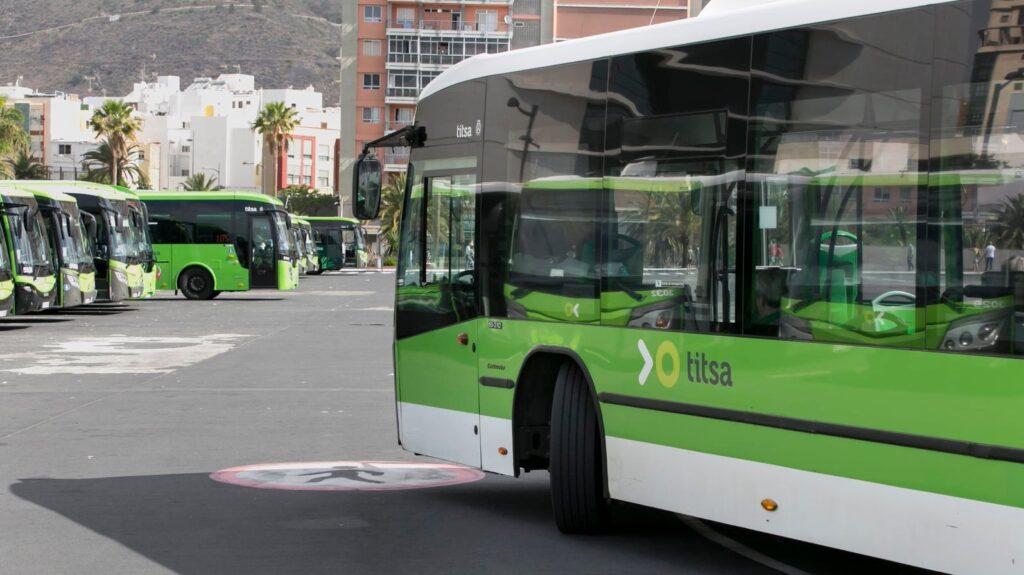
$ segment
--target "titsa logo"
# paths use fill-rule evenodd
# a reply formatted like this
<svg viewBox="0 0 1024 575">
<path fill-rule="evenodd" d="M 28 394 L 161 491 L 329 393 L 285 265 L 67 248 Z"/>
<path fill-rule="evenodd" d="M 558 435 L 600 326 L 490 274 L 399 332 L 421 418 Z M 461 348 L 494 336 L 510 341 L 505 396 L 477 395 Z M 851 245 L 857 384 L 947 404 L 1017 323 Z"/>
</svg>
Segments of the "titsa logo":
<svg viewBox="0 0 1024 575">
<path fill-rule="evenodd" d="M 640 339 L 637 346 L 644 363 L 637 380 L 641 386 L 645 385 L 652 371 L 654 371 L 659 382 L 664 387 L 670 389 L 677 384 L 682 373 L 681 356 L 675 344 L 668 340 L 661 342 L 653 357 L 645 341 Z M 728 387 L 733 387 L 733 376 L 731 364 L 727 361 L 710 360 L 704 352 L 686 352 L 686 375 L 689 382 Z"/>
</svg>

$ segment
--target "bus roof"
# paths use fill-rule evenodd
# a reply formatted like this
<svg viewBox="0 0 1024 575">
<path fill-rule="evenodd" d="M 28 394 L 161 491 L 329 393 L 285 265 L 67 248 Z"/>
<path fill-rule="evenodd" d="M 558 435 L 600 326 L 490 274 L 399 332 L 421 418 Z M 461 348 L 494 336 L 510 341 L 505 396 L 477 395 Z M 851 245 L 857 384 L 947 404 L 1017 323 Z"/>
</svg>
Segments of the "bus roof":
<svg viewBox="0 0 1024 575">
<path fill-rule="evenodd" d="M 953 0 L 862 0 L 855 2 L 848 0 L 715 0 L 697 17 L 501 53 L 476 55 L 453 66 L 429 83 L 420 93 L 420 100 L 465 81 L 526 70 L 584 61 L 678 45 L 693 44 L 763 32 L 929 5 L 947 3 Z"/>
<path fill-rule="evenodd" d="M 34 200 L 34 194 L 28 191 L 21 190 L 10 183 L 0 182 L 0 195 L 9 197 L 26 198 L 26 199 L 30 198 Z"/>
<path fill-rule="evenodd" d="M 55 191 L 65 194 L 85 194 L 117 201 L 125 201 L 128 197 L 115 187 L 104 184 L 90 182 L 66 180 L 21 180 L 17 185 L 23 189 L 29 189 L 33 191 Z"/>
<path fill-rule="evenodd" d="M 314 217 L 304 216 L 303 219 L 310 222 L 330 222 L 349 223 L 359 225 L 359 220 L 353 218 L 332 216 L 334 217 Z"/>
<path fill-rule="evenodd" d="M 140 190 L 135 193 L 141 200 L 178 200 L 203 201 L 226 200 L 248 201 L 273 204 L 279 206 L 283 206 L 283 202 L 276 198 L 257 192 L 224 190 L 216 191 L 187 191 L 189 192 Z"/>
<path fill-rule="evenodd" d="M 45 198 L 61 202 L 71 202 L 77 204 L 77 200 L 73 197 L 56 189 L 43 189 L 30 184 L 24 184 L 20 182 L 14 184 L 18 189 L 32 193 L 36 196 Z"/>
</svg>

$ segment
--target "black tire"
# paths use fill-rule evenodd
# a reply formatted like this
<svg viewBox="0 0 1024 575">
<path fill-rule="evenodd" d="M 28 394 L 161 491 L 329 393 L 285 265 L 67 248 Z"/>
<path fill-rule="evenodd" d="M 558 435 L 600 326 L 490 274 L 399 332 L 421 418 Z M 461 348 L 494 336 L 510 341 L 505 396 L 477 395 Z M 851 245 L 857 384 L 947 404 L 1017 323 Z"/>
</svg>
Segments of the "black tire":
<svg viewBox="0 0 1024 575">
<path fill-rule="evenodd" d="M 307 272 L 309 275 L 318 276 L 322 274 L 324 272 L 321 270 L 315 270 Z"/>
<path fill-rule="evenodd" d="M 223 292 L 221 291 L 216 290 L 214 291 L 213 291 L 210 297 L 210 299 L 212 299 L 217 297 Z"/>
<path fill-rule="evenodd" d="M 182 292 L 187 299 L 196 300 L 208 300 L 214 297 L 214 282 L 212 277 L 209 272 L 202 268 L 190 268 L 182 274 L 179 287 Z"/>
<path fill-rule="evenodd" d="M 574 362 L 568 362 L 561 367 L 557 378 L 552 407 L 550 449 L 550 476 L 553 510 L 558 530 L 568 534 L 593 534 L 605 531 L 608 526 L 610 505 L 605 496 L 605 482 L 603 466 L 603 445 L 594 404 L 588 384 L 580 368 Z"/>
</svg>

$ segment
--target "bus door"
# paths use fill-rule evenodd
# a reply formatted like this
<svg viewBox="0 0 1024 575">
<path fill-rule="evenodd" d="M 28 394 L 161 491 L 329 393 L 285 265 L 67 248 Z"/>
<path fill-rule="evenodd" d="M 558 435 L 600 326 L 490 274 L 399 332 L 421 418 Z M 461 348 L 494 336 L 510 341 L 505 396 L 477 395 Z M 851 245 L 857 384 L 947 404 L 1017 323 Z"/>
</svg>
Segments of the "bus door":
<svg viewBox="0 0 1024 575">
<path fill-rule="evenodd" d="M 429 175 L 412 186 L 402 229 L 401 256 L 396 303 L 396 352 L 400 439 L 407 450 L 478 468 L 481 463 L 480 441 L 481 427 L 477 362 L 477 285 L 473 259 L 476 224 L 475 175 Z"/>
<path fill-rule="evenodd" d="M 273 223 L 269 214 L 250 215 L 249 222 L 249 235 L 250 239 L 249 256 L 250 288 L 254 289 L 263 288 L 277 289 L 276 253 Z"/>
</svg>

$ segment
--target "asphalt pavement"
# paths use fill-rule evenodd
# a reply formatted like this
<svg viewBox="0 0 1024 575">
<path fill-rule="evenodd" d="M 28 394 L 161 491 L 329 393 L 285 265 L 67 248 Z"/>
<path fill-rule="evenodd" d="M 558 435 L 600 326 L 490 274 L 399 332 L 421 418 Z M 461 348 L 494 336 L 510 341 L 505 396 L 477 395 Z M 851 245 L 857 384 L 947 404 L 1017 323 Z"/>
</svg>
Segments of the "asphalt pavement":
<svg viewBox="0 0 1024 575">
<path fill-rule="evenodd" d="M 0 320 L 0 484 L 0 574 L 71 573 L 136 574 L 161 573 L 468 573 L 806 573 L 902 572 L 904 568 L 835 551 L 728 528 L 682 520 L 675 515 L 629 505 L 617 505 L 612 534 L 576 538 L 559 534 L 551 517 L 546 474 L 535 472 L 518 479 L 461 475 L 463 482 L 450 481 L 441 466 L 426 473 L 440 485 L 384 490 L 387 464 L 362 462 L 436 463 L 406 452 L 397 446 L 391 353 L 394 275 L 383 273 L 338 273 L 304 278 L 297 292 L 226 293 L 209 302 L 193 302 L 166 292 L 146 301 Z M 302 484 L 319 488 L 262 488 L 210 478 L 217 471 L 264 465 L 261 477 L 283 478 L 278 462 L 290 464 Z"/>
</svg>

